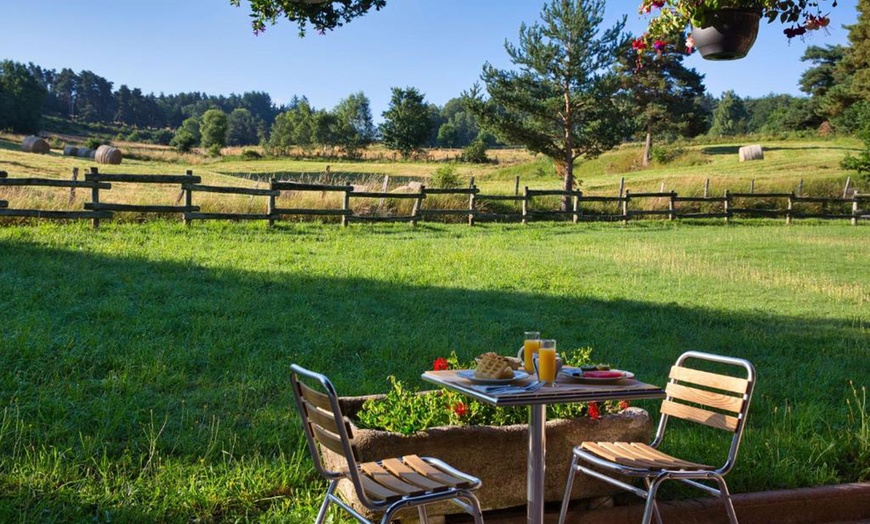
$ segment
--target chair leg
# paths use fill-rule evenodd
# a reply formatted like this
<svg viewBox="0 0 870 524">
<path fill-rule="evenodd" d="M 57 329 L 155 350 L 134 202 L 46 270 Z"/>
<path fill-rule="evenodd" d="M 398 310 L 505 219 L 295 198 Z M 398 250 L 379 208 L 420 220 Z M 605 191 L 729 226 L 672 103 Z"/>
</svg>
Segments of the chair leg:
<svg viewBox="0 0 870 524">
<path fill-rule="evenodd" d="M 573 455 L 571 464 L 570 464 L 568 476 L 564 493 L 558 522 L 560 524 L 564 524 L 567 515 L 567 511 L 571 496 L 578 459 L 577 455 Z"/>
<path fill-rule="evenodd" d="M 720 495 L 724 503 L 727 515 L 731 524 L 738 524 L 738 522 L 732 498 L 724 479 L 720 475 L 715 477 L 720 489 Z"/>
<path fill-rule="evenodd" d="M 642 522 L 644 524 L 650 524 L 654 514 L 658 523 L 658 524 L 662 524 L 661 516 L 660 516 L 656 501 L 656 497 L 658 489 L 665 479 L 663 478 L 656 478 L 650 481 L 647 477 L 645 481 L 648 487 L 646 500 Z"/>
<path fill-rule="evenodd" d="M 323 524 L 328 511 L 329 505 L 331 502 L 331 496 L 334 492 L 337 486 L 337 481 L 330 481 L 327 491 L 320 509 L 316 520 L 316 524 Z"/>
<path fill-rule="evenodd" d="M 427 513 L 426 509 L 424 505 L 420 505 L 419 507 L 418 505 L 418 511 L 420 524 L 428 524 L 429 522 Z"/>
<path fill-rule="evenodd" d="M 484 524 L 482 515 L 482 511 L 478 498 L 472 494 L 469 494 L 469 496 L 465 497 L 472 510 L 471 514 L 474 520 L 475 524 Z"/>
</svg>

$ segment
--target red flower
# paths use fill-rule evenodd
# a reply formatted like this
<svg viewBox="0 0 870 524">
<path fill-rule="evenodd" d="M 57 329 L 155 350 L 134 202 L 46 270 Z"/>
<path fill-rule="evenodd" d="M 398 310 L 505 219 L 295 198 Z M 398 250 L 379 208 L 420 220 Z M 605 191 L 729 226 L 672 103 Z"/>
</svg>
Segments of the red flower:
<svg viewBox="0 0 870 524">
<path fill-rule="evenodd" d="M 642 37 L 639 37 L 632 42 L 632 47 L 635 51 L 640 52 L 646 49 L 647 45 L 645 41 L 644 41 Z"/>
<path fill-rule="evenodd" d="M 666 42 L 662 40 L 656 40 L 653 45 L 655 51 L 660 52 L 664 50 L 666 46 Z"/>
<path fill-rule="evenodd" d="M 619 409 L 621 410 L 625 410 L 629 408 L 631 406 L 630 405 L 629 401 L 625 400 L 620 400 L 619 403 Z"/>
<path fill-rule="evenodd" d="M 588 405 L 588 414 L 591 419 L 595 420 L 600 418 L 600 414 L 598 406 L 596 402 L 590 402 Z"/>
<path fill-rule="evenodd" d="M 433 368 L 437 371 L 442 370 L 449 370 L 449 363 L 447 359 L 442 357 L 439 357 L 435 360 Z"/>
<path fill-rule="evenodd" d="M 465 404 L 461 402 L 459 402 L 453 406 L 453 410 L 456 415 L 460 417 L 461 417 L 467 414 L 467 408 Z"/>
</svg>

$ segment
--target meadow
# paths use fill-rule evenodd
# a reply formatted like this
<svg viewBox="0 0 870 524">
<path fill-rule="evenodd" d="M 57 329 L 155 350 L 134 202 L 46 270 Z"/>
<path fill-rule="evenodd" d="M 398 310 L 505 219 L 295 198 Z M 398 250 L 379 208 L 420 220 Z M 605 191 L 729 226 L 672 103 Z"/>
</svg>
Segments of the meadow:
<svg viewBox="0 0 870 524">
<path fill-rule="evenodd" d="M 291 362 L 329 373 L 343 395 L 386 392 L 391 374 L 413 387 L 424 387 L 418 377 L 438 357 L 454 351 L 465 361 L 486 350 L 514 352 L 524 330 L 538 329 L 565 349 L 591 347 L 595 358 L 635 372 L 642 380 L 664 384 L 668 367 L 683 350 L 695 349 L 749 358 L 758 368 L 759 383 L 740 459 L 728 482 L 736 492 L 850 482 L 870 478 L 870 419 L 866 399 L 870 362 L 870 284 L 865 276 L 870 259 L 870 237 L 863 226 L 807 222 L 795 227 L 760 220 L 733 225 L 685 223 L 481 225 L 355 226 L 344 228 L 320 224 L 194 224 L 159 221 L 107 224 L 95 231 L 85 224 L 9 225 L 0 229 L 0 295 L 3 299 L 0 446 L 0 520 L 26 522 L 256 521 L 311 522 L 324 486 L 313 474 L 286 382 Z M 691 434 L 671 444 L 704 455 L 704 438 Z M 639 404 L 656 412 L 655 402 Z"/>
<path fill-rule="evenodd" d="M 4 353 L 0 375 L 0 521 L 37 522 L 311 522 L 325 485 L 313 473 L 286 383 L 292 362 L 328 373 L 345 396 L 385 392 L 393 375 L 410 386 L 424 388 L 418 376 L 437 358 L 455 351 L 464 362 L 489 349 L 511 354 L 527 329 L 540 330 L 564 349 L 592 348 L 594 358 L 634 371 L 643 380 L 663 385 L 669 366 L 682 351 L 694 349 L 745 357 L 757 366 L 760 378 L 740 459 L 728 482 L 736 492 L 832 484 L 870 479 L 870 414 L 866 401 L 870 361 L 870 239 L 865 224 L 740 220 L 735 223 L 646 220 L 623 225 L 558 223 L 458 225 L 432 223 L 339 227 L 330 223 L 239 224 L 226 222 L 193 223 L 128 215 L 93 229 L 87 224 L 6 219 L 0 226 L 0 345 Z M 839 159 L 860 144 L 847 139 L 769 140 L 763 162 L 738 163 L 736 142 L 686 144 L 671 163 L 637 169 L 638 146 L 631 144 L 576 167 L 583 191 L 614 195 L 623 177 L 630 191 L 670 189 L 699 195 L 708 179 L 714 195 L 725 190 L 792 191 L 803 181 L 804 194 L 837 196 L 849 175 L 839 168 Z M 261 178 L 276 175 L 320 177 L 327 170 L 344 180 L 425 180 L 444 162 L 340 161 L 333 159 L 243 159 L 235 150 L 218 159 L 174 153 L 164 148 L 129 145 L 122 166 L 101 166 L 102 173 L 180 174 L 190 168 L 208 184 L 262 186 Z M 559 186 L 546 161 L 519 151 L 500 151 L 498 164 L 456 166 L 459 174 L 491 193 L 513 193 L 517 179 L 535 189 Z M 0 168 L 13 177 L 69 178 L 72 167 L 89 168 L 81 159 L 20 153 L 14 136 L 0 135 Z M 0 199 L 52 208 L 69 207 L 68 190 L 48 192 L 0 188 Z M 143 195 L 135 186 L 112 201 L 175 200 L 178 190 Z M 671 444 L 701 456 L 708 452 L 702 434 L 690 434 Z M 656 402 L 640 404 L 655 413 Z"/>
</svg>

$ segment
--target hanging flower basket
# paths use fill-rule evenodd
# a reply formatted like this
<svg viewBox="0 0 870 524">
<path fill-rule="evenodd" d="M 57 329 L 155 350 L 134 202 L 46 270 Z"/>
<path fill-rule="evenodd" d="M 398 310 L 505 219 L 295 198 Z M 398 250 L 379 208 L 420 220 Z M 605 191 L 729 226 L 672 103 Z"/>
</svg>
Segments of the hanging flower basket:
<svg viewBox="0 0 870 524">
<path fill-rule="evenodd" d="M 759 28 L 759 22 L 762 14 L 760 10 L 747 9 L 724 8 L 712 14 L 709 26 L 692 28 L 692 37 L 695 47 L 704 59 L 711 60 L 734 60 L 744 58 L 755 43 Z"/>
</svg>

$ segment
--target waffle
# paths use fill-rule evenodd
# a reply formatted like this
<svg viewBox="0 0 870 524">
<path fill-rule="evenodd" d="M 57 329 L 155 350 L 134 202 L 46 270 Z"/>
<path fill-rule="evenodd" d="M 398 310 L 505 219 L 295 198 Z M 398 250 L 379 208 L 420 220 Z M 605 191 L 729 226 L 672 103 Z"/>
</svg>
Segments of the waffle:
<svg viewBox="0 0 870 524">
<path fill-rule="evenodd" d="M 504 379 L 513 378 L 514 374 L 512 367 L 507 358 L 492 352 L 482 354 L 477 360 L 478 363 L 474 373 L 475 378 L 490 379 Z"/>
</svg>

